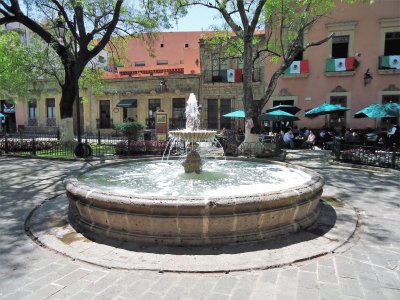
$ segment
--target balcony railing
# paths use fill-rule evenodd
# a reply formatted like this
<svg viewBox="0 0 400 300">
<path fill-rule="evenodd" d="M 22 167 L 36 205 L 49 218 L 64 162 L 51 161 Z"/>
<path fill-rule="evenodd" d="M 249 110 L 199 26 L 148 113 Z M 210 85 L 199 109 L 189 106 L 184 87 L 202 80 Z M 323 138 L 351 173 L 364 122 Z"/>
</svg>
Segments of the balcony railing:
<svg viewBox="0 0 400 300">
<path fill-rule="evenodd" d="M 243 70 L 241 69 L 223 69 L 219 70 L 204 70 L 203 75 L 203 79 L 205 83 L 213 83 L 217 82 L 226 83 L 239 83 L 243 82 Z M 262 76 L 261 72 L 261 68 L 255 68 L 254 70 L 253 68 L 252 81 L 255 82 L 260 82 Z"/>
<path fill-rule="evenodd" d="M 46 126 L 53 127 L 57 126 L 56 119 L 57 118 L 47 118 L 46 122 Z"/>
<path fill-rule="evenodd" d="M 29 118 L 27 124 L 27 126 L 38 126 L 38 120 L 34 118 Z"/>
</svg>

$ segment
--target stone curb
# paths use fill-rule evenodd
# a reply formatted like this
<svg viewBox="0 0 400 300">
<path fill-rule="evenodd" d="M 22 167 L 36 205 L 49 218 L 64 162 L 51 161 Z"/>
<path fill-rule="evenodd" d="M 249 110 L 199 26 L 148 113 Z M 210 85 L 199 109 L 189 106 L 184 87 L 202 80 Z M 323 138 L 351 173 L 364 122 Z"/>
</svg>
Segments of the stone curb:
<svg viewBox="0 0 400 300">
<path fill-rule="evenodd" d="M 320 217 L 313 226 L 304 231 L 261 242 L 233 245 L 206 247 L 187 247 L 159 246 L 140 244 L 114 242 L 109 240 L 95 242 L 87 239 L 72 228 L 67 222 L 68 200 L 64 193 L 46 200 L 32 211 L 26 220 L 25 229 L 28 235 L 39 245 L 72 259 L 107 268 L 131 270 L 144 270 L 160 272 L 215 273 L 224 273 L 275 268 L 308 260 L 332 253 L 349 241 L 358 228 L 358 215 L 350 206 L 341 204 L 335 207 L 323 202 Z"/>
</svg>

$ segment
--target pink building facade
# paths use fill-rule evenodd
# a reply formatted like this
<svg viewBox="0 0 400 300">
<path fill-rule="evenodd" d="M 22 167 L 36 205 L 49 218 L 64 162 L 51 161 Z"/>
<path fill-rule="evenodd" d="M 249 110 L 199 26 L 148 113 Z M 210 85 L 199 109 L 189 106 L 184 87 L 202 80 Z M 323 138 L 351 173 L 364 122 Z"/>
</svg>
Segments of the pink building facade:
<svg viewBox="0 0 400 300">
<path fill-rule="evenodd" d="M 339 4 L 329 17 L 323 18 L 306 34 L 305 43 L 317 41 L 335 32 L 335 37 L 325 44 L 315 47 L 308 48 L 303 54 L 302 60 L 308 61 L 308 73 L 283 75 L 278 81 L 274 94 L 264 109 L 281 104 L 294 104 L 302 109 L 298 114 L 300 120 L 296 123 L 299 127 L 320 128 L 325 125 L 337 128 L 342 126 L 358 129 L 369 127 L 387 127 L 389 122 L 399 122 L 399 120 L 363 119 L 355 119 L 354 114 L 359 110 L 373 103 L 400 102 L 400 63 L 398 59 L 400 55 L 400 0 L 377 1 L 373 5 L 363 4 L 351 5 Z M 352 109 L 342 115 L 321 116 L 311 119 L 304 116 L 305 111 L 323 103 L 338 103 Z M 341 71 L 332 71 L 328 65 L 336 58 L 342 58 L 355 61 L 352 67 L 345 69 L 347 64 L 342 65 Z M 265 79 L 267 83 L 276 66 L 267 63 L 265 70 Z M 383 62 L 385 58 L 391 58 L 395 64 L 389 67 Z"/>
</svg>

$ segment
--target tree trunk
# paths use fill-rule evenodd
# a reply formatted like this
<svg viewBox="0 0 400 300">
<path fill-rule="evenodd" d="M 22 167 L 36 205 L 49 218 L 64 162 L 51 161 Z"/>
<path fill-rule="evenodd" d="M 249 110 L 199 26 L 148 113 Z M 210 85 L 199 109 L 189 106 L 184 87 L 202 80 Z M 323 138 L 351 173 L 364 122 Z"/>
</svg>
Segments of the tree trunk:
<svg viewBox="0 0 400 300">
<path fill-rule="evenodd" d="M 78 80 L 74 70 L 76 66 L 72 63 L 67 63 L 64 68 L 65 68 L 65 83 L 61 86 L 62 92 L 60 103 L 60 114 L 61 118 L 60 131 L 61 142 L 70 142 L 74 141 L 73 122 L 73 106 L 77 97 L 77 85 L 74 80 Z"/>
</svg>

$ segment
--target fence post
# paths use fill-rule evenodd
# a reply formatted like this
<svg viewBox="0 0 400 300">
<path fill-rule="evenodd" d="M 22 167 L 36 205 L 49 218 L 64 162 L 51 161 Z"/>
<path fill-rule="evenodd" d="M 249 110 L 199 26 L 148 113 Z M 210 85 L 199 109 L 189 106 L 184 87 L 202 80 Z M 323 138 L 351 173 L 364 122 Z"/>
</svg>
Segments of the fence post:
<svg viewBox="0 0 400 300">
<path fill-rule="evenodd" d="M 60 139 L 60 131 L 58 127 L 57 129 L 57 133 L 56 131 L 57 137 L 58 142 Z"/>
<path fill-rule="evenodd" d="M 31 152 L 33 156 L 36 156 L 36 143 L 35 138 L 32 138 L 32 152 Z"/>
<path fill-rule="evenodd" d="M 392 150 L 391 165 L 391 166 L 394 170 L 395 167 L 396 159 L 396 143 L 393 143 Z"/>
<path fill-rule="evenodd" d="M 101 143 L 101 139 L 100 130 L 98 130 L 98 145 L 102 144 Z"/>
<path fill-rule="evenodd" d="M 5 153 L 9 153 L 9 148 L 7 134 L 6 132 L 4 136 L 5 136 Z"/>
</svg>

